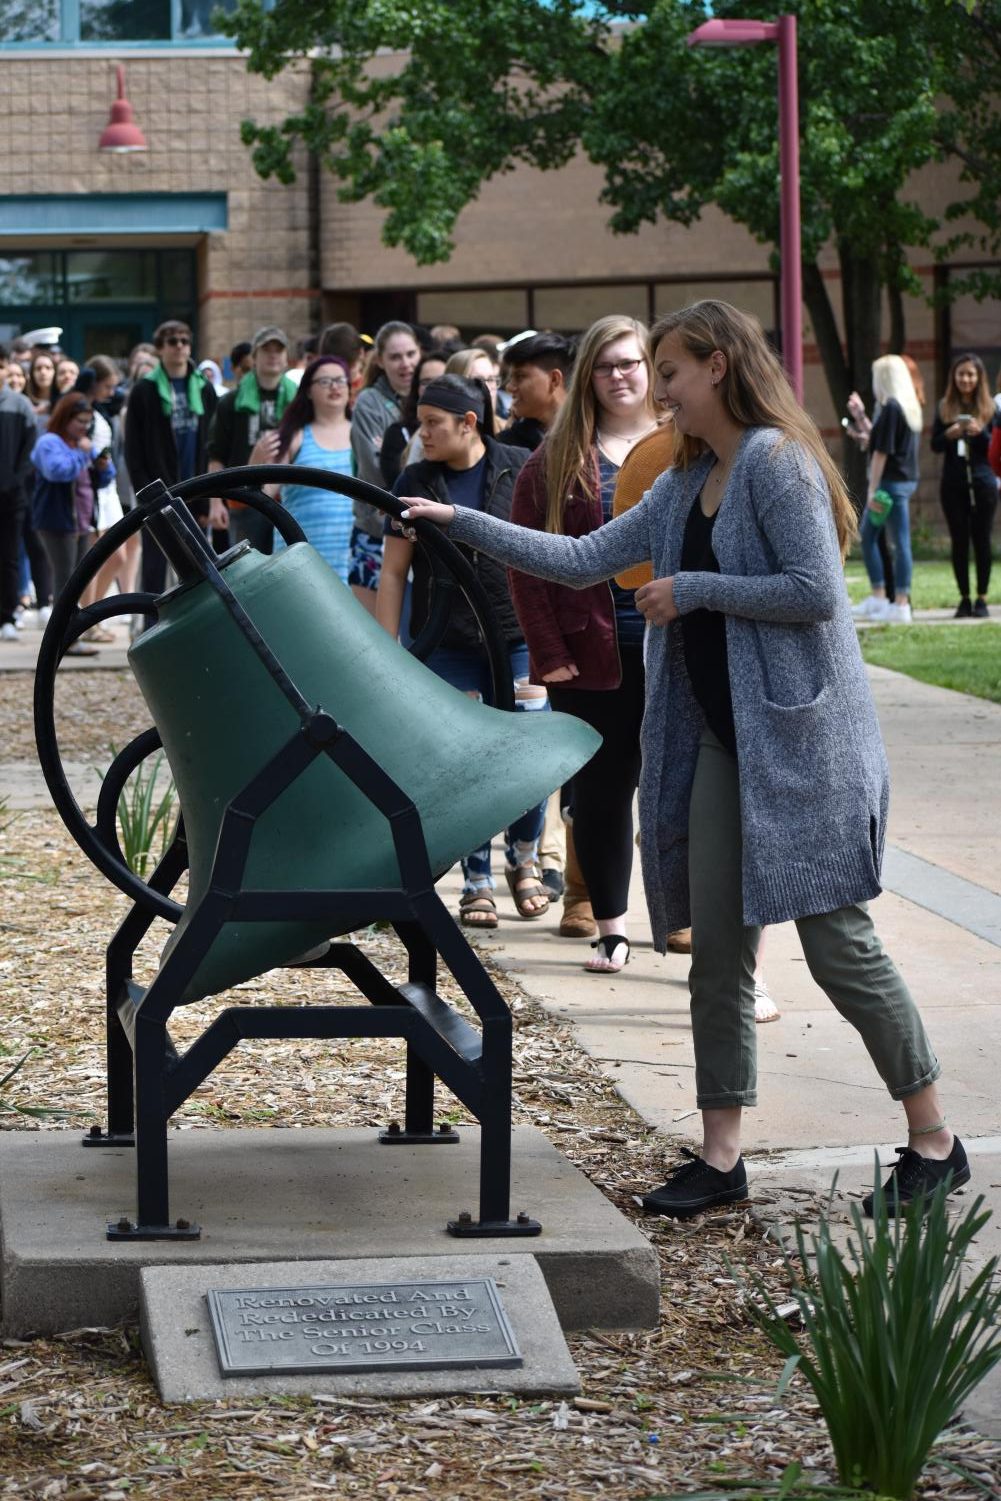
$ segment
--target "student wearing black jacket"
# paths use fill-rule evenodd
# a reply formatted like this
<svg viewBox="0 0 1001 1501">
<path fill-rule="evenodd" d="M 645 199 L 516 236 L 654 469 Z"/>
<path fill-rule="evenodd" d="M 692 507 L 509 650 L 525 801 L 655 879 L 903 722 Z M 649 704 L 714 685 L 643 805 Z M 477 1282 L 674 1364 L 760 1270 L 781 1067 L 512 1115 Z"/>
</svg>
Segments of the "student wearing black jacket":
<svg viewBox="0 0 1001 1501">
<path fill-rule="evenodd" d="M 190 327 L 173 319 L 158 326 L 153 341 L 161 363 L 135 384 L 129 398 L 125 440 L 125 459 L 130 480 L 136 495 L 153 480 L 160 479 L 168 486 L 207 472 L 208 434 L 218 398 L 214 388 L 196 369 L 191 357 L 192 339 Z M 143 545 L 142 586 L 144 592 L 162 593 L 166 579 L 166 559 L 155 545 Z M 192 507 L 202 524 L 214 530 L 226 530 L 228 518 L 224 502 L 215 498 Z"/>
<path fill-rule="evenodd" d="M 447 373 L 430 382 L 421 394 L 417 410 L 424 459 L 404 469 L 394 487 L 396 495 L 416 495 L 472 508 L 508 521 L 516 478 L 529 454 L 525 451 L 493 440 L 493 409 L 488 389 L 483 382 Z M 417 636 L 429 615 L 431 577 L 423 551 L 387 524 L 382 569 L 376 603 L 376 618 L 394 638 L 398 633 L 408 572 L 413 568 L 411 631 Z M 440 645 L 430 656 L 426 665 L 457 689 L 474 697 L 490 698 L 489 665 L 473 612 L 461 596 L 456 602 Z M 526 813 L 506 831 L 507 880 L 519 914 L 525 918 L 540 917 L 550 905 L 536 862 L 545 809 L 544 803 Z M 506 640 L 513 679 L 528 678 L 528 653 L 511 599 L 506 568 L 480 553 L 466 552 L 490 600 Z M 464 888 L 459 909 L 460 921 L 469 926 L 493 928 L 497 925 L 489 842 L 463 859 Z"/>
<path fill-rule="evenodd" d="M 940 495 L 952 542 L 952 563 L 961 599 L 954 616 L 988 618 L 987 596 L 991 571 L 991 533 L 998 497 L 998 486 L 987 456 L 995 411 L 983 362 L 975 354 L 963 354 L 952 362 L 945 391 L 936 414 L 931 437 L 931 451 L 944 455 Z M 975 558 L 977 597 L 971 602 L 969 580 L 969 555 L 971 539 Z"/>
</svg>

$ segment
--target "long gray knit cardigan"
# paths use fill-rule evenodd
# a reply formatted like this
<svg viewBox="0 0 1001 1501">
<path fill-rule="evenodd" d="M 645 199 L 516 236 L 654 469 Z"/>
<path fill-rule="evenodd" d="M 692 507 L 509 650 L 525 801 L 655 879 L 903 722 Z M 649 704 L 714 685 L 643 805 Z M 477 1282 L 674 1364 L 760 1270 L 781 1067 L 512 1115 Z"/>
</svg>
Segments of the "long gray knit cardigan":
<svg viewBox="0 0 1001 1501">
<path fill-rule="evenodd" d="M 458 507 L 449 535 L 530 574 L 583 588 L 651 558 L 656 578 L 672 576 L 680 615 L 703 607 L 724 612 L 739 771 L 743 854 L 742 881 L 745 924 L 758 925 L 822 913 L 878 895 L 888 804 L 886 758 L 850 612 L 827 485 L 811 455 L 773 429 L 751 428 L 741 440 L 712 536 L 721 573 L 679 572 L 685 522 L 713 461 L 710 455 L 661 476 L 635 508 L 583 538 L 567 538 L 513 525 Z M 688 835 L 690 793 L 704 720 L 686 673 L 679 622 L 648 630 L 646 706 L 641 735 L 640 835 L 644 882 L 656 949 L 664 952 L 668 933 L 689 924 Z"/>
</svg>

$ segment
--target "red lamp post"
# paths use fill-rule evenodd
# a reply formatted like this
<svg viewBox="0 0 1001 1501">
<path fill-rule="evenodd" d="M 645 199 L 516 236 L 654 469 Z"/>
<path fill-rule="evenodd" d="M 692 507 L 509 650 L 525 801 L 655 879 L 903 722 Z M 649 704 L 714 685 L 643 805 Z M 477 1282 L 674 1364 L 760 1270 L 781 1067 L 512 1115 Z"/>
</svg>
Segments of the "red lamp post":
<svg viewBox="0 0 1001 1501">
<path fill-rule="evenodd" d="M 699 26 L 686 38 L 690 46 L 737 46 L 771 42 L 778 43 L 778 95 L 780 162 L 780 231 L 782 344 L 787 373 L 797 400 L 803 399 L 802 297 L 799 160 L 799 117 L 797 61 L 797 21 L 794 15 L 781 15 L 776 22 L 732 19 L 712 19 Z"/>
<path fill-rule="evenodd" d="M 134 119 L 133 109 L 125 94 L 124 68 L 119 63 L 116 67 L 117 83 L 117 97 L 111 105 L 109 121 L 100 138 L 98 150 L 118 154 L 144 152 L 148 149 L 144 134 Z"/>
</svg>

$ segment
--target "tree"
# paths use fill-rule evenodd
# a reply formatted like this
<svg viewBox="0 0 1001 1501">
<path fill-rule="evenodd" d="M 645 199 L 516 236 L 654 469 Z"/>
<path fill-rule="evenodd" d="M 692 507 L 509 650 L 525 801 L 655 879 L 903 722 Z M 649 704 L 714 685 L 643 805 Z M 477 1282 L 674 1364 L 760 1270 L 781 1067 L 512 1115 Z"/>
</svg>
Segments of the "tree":
<svg viewBox="0 0 1001 1501">
<path fill-rule="evenodd" d="M 255 0 L 242 0 L 227 27 L 249 53 L 249 67 L 269 77 L 314 49 L 312 97 L 303 112 L 276 126 L 242 125 L 258 172 L 292 180 L 296 147 L 307 146 L 339 178 L 347 201 L 370 198 L 387 209 L 386 243 L 404 245 L 420 264 L 448 258 L 456 217 L 488 178 L 523 161 L 545 169 L 564 165 L 579 146 L 603 168 L 612 229 L 627 233 L 661 216 L 688 225 L 713 203 L 778 253 L 779 219 L 776 65 L 773 48 L 689 49 L 684 39 L 707 15 L 701 0 L 590 4 L 582 0 L 383 0 L 277 0 L 269 13 Z M 836 409 L 854 386 L 865 391 L 879 344 L 882 293 L 890 293 L 895 339 L 903 338 L 904 294 L 923 290 L 908 269 L 907 250 L 933 246 L 940 227 L 907 195 L 910 176 L 928 162 L 954 157 L 970 187 L 949 214 L 974 213 L 991 254 L 1001 251 L 1001 129 L 997 101 L 1001 0 L 717 0 L 713 15 L 772 18 L 779 8 L 799 15 L 804 296 Z M 840 266 L 844 347 L 818 256 L 831 242 Z M 380 48 L 400 54 L 393 65 L 374 57 Z M 993 290 L 990 278 L 979 277 L 979 291 Z"/>
</svg>

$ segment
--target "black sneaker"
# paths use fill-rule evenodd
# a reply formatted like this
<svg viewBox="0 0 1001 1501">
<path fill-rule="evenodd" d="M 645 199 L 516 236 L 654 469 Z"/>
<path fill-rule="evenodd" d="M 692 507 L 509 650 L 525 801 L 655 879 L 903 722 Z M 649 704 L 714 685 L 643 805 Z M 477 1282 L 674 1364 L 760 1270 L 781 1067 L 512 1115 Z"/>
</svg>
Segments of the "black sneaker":
<svg viewBox="0 0 1001 1501">
<path fill-rule="evenodd" d="M 682 1147 L 683 1154 L 688 1160 L 673 1168 L 666 1183 L 642 1198 L 643 1208 L 648 1212 L 680 1218 L 687 1218 L 719 1205 L 747 1198 L 747 1178 L 742 1156 L 731 1171 L 725 1172 L 715 1169 L 699 1156 Z"/>
<path fill-rule="evenodd" d="M 897 1148 L 898 1159 L 883 1187 L 887 1216 L 896 1217 L 898 1206 L 903 1207 L 923 1191 L 929 1204 L 934 1191 L 943 1186 L 951 1173 L 951 1180 L 946 1191 L 951 1192 L 970 1181 L 971 1174 L 965 1149 L 957 1136 L 948 1159 L 936 1160 L 923 1157 L 908 1147 Z M 874 1194 L 863 1197 L 862 1208 L 866 1216 L 872 1218 Z"/>
<path fill-rule="evenodd" d="M 559 900 L 564 895 L 565 887 L 565 881 L 563 873 L 557 869 L 547 868 L 542 870 L 541 881 L 547 892 L 552 900 Z"/>
<path fill-rule="evenodd" d="M 982 619 L 989 618 L 989 612 L 987 604 L 985 600 L 981 598 L 977 598 L 973 604 L 973 617 Z"/>
<path fill-rule="evenodd" d="M 954 619 L 969 618 L 973 616 L 973 608 L 969 597 L 963 597 L 960 601 L 959 605 L 954 613 Z"/>
</svg>

